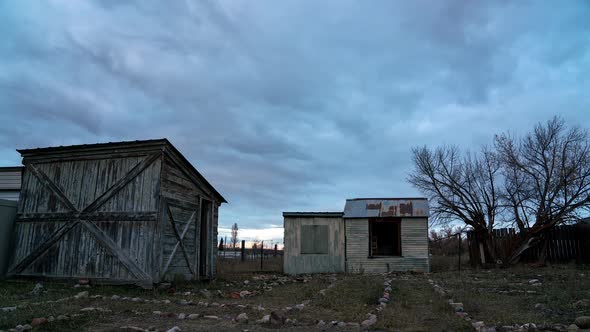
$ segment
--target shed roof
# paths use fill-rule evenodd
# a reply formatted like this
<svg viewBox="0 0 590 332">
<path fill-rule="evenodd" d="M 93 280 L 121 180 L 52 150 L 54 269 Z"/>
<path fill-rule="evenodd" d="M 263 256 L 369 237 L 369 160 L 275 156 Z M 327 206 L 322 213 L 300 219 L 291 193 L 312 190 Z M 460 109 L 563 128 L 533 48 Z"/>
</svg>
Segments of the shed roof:
<svg viewBox="0 0 590 332">
<path fill-rule="evenodd" d="M 17 149 L 23 158 L 39 159 L 48 158 L 63 158 L 73 153 L 97 153 L 120 152 L 129 150 L 148 149 L 158 148 L 164 150 L 164 147 L 167 147 L 171 153 L 175 155 L 191 174 L 190 175 L 206 185 L 223 204 L 228 202 L 197 170 L 178 150 L 169 140 L 165 138 L 160 139 L 140 140 L 87 144 L 63 146 L 23 149 Z"/>
<path fill-rule="evenodd" d="M 344 210 L 344 218 L 358 218 L 381 217 L 420 217 L 424 218 L 429 216 L 429 211 L 428 200 L 425 198 L 357 198 L 353 199 L 347 199 Z"/>
<path fill-rule="evenodd" d="M 339 218 L 343 217 L 344 213 L 342 212 L 283 212 L 283 217 L 294 217 L 303 218 L 307 217 L 311 218 L 315 217 L 332 218 Z"/>
</svg>

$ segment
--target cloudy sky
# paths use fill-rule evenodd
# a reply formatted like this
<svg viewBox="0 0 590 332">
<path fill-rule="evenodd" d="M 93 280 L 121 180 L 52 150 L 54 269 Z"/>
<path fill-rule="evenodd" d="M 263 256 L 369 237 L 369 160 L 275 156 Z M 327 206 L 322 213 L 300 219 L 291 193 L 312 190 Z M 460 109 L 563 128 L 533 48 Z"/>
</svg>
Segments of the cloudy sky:
<svg viewBox="0 0 590 332">
<path fill-rule="evenodd" d="M 0 7 L 0 165 L 20 165 L 18 148 L 168 137 L 230 202 L 221 208 L 220 225 L 225 230 L 237 221 L 243 238 L 276 239 L 282 236 L 282 211 L 342 211 L 345 198 L 420 195 L 405 180 L 411 168 L 410 148 L 419 145 L 456 144 L 466 149 L 492 142 L 493 134 L 505 131 L 522 132 L 558 113 L 569 123 L 590 127 L 590 3 L 586 1 L 541 2 L 479 1 L 120 1 L 1 1 Z"/>
</svg>

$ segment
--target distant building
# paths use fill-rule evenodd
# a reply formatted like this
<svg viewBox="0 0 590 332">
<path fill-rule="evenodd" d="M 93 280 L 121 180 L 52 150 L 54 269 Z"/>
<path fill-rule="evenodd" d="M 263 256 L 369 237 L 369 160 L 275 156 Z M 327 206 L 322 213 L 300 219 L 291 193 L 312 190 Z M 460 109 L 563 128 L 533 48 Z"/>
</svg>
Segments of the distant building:
<svg viewBox="0 0 590 332">
<path fill-rule="evenodd" d="M 23 171 L 23 166 L 17 166 L 15 167 L 0 167 L 0 199 L 12 200 L 13 201 L 18 201 L 21 188 L 22 175 Z"/>
<path fill-rule="evenodd" d="M 428 222 L 429 210 L 427 198 L 362 198 L 346 200 L 344 212 L 284 212 L 284 272 L 290 274 L 347 272 L 356 273 L 379 273 L 393 271 L 429 271 L 428 242 Z"/>
</svg>

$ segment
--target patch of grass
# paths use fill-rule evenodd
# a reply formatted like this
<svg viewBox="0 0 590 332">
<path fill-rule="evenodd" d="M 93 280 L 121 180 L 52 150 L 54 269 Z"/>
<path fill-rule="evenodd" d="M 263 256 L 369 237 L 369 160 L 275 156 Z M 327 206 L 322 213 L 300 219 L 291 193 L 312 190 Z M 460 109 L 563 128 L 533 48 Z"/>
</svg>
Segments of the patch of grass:
<svg viewBox="0 0 590 332">
<path fill-rule="evenodd" d="M 283 269 L 283 256 L 277 256 L 275 257 L 268 257 L 263 260 L 261 269 L 261 264 L 260 260 L 251 260 L 249 259 L 243 262 L 239 259 L 234 259 L 218 257 L 217 264 L 217 271 L 218 277 L 224 278 L 240 273 L 252 273 L 269 272 L 282 273 Z"/>
<path fill-rule="evenodd" d="M 445 301 L 434 293 L 431 286 L 420 276 L 411 276 L 406 280 L 396 279 L 392 281 L 391 301 L 379 317 L 376 328 L 394 331 L 425 331 L 472 331 L 471 324 L 457 317 Z"/>
<path fill-rule="evenodd" d="M 590 272 L 589 267 L 569 265 L 556 265 L 551 267 L 541 268 L 530 266 L 520 266 L 507 269 L 481 270 L 471 270 L 456 272 L 436 273 L 433 277 L 441 286 L 447 290 L 455 301 L 463 302 L 466 311 L 478 319 L 483 320 L 490 324 L 501 325 L 522 324 L 532 322 L 538 324 L 570 324 L 577 316 L 590 315 L 590 307 L 587 303 L 590 298 Z M 542 286 L 532 286 L 528 281 L 532 279 L 541 280 Z M 541 305 L 535 309 L 536 303 Z"/>
<path fill-rule="evenodd" d="M 309 307 L 305 309 L 295 317 L 301 320 L 310 320 L 321 319 L 327 321 L 336 320 L 348 322 L 355 322 L 359 323 L 367 318 L 367 313 L 374 310 L 378 299 L 382 295 L 384 278 L 382 276 L 368 275 L 344 275 L 336 282 L 335 287 L 328 289 L 325 296 L 318 295 L 319 288 L 312 296 L 316 297 Z"/>
</svg>

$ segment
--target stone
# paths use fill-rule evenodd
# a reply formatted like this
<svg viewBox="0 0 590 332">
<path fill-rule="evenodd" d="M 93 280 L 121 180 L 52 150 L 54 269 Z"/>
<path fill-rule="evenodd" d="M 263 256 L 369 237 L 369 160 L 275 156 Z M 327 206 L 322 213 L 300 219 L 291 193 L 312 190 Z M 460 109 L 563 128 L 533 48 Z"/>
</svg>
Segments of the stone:
<svg viewBox="0 0 590 332">
<path fill-rule="evenodd" d="M 142 302 L 142 299 L 137 297 L 133 298 L 130 300 L 133 302 Z"/>
<path fill-rule="evenodd" d="M 356 322 L 349 322 L 345 324 L 347 325 L 345 326 L 356 327 L 360 327 L 360 324 Z"/>
<path fill-rule="evenodd" d="M 454 312 L 460 312 L 464 311 L 463 304 L 458 302 L 456 303 L 452 303 L 448 304 L 456 311 Z"/>
<path fill-rule="evenodd" d="M 534 306 L 535 309 L 539 310 L 543 310 L 545 309 L 545 305 L 541 303 L 536 303 Z"/>
<path fill-rule="evenodd" d="M 87 291 L 82 291 L 84 292 L 79 292 L 78 294 L 74 296 L 77 299 L 84 298 L 88 298 L 89 296 L 89 292 Z"/>
<path fill-rule="evenodd" d="M 43 291 L 44 287 L 41 283 L 37 283 L 34 287 L 30 294 L 34 296 L 39 296 Z"/>
<path fill-rule="evenodd" d="M 175 326 L 173 327 L 166 332 L 180 332 L 183 330 L 181 329 L 177 326 Z"/>
<path fill-rule="evenodd" d="M 581 329 L 586 329 L 590 328 L 590 316 L 580 316 L 575 319 L 574 324 L 578 326 Z"/>
<path fill-rule="evenodd" d="M 165 304 L 169 304 L 172 302 L 170 300 L 166 299 L 161 301 L 163 302 L 161 303 Z"/>
<path fill-rule="evenodd" d="M 251 295 L 252 293 L 249 291 L 245 290 L 240 292 L 239 293 L 240 298 L 244 298 Z"/>
<path fill-rule="evenodd" d="M 270 315 L 270 323 L 274 325 L 283 325 L 286 318 L 281 312 L 276 311 L 272 311 Z"/>
<path fill-rule="evenodd" d="M 478 329 L 486 325 L 484 323 L 483 321 L 475 321 L 477 322 L 473 322 L 472 325 L 475 329 Z"/>
<path fill-rule="evenodd" d="M 31 323 L 31 325 L 35 327 L 38 326 L 48 323 L 48 319 L 44 317 L 40 317 L 42 318 L 34 318 Z"/>
<path fill-rule="evenodd" d="M 80 312 L 91 312 L 96 310 L 96 308 L 92 307 L 88 307 L 80 309 Z"/>
<path fill-rule="evenodd" d="M 239 323 L 247 323 L 248 321 L 248 317 L 246 313 L 240 313 L 237 317 L 236 315 L 235 321 Z"/>
<path fill-rule="evenodd" d="M 527 282 L 532 285 L 533 284 L 538 283 L 541 281 L 538 279 L 532 279 Z"/>
<path fill-rule="evenodd" d="M 59 321 L 68 320 L 69 320 L 69 317 L 66 315 L 59 315 L 59 317 L 58 315 L 56 319 Z"/>
<path fill-rule="evenodd" d="M 266 309 L 261 305 L 259 305 L 254 309 L 260 311 L 265 311 Z"/>
<path fill-rule="evenodd" d="M 568 332 L 578 332 L 580 329 L 576 324 L 572 324 L 568 326 L 567 331 Z"/>
<path fill-rule="evenodd" d="M 244 280 L 243 283 L 245 285 L 247 285 L 251 282 L 248 280 Z"/>
<path fill-rule="evenodd" d="M 328 290 L 325 289 L 323 289 L 319 291 L 319 294 L 323 296 L 327 295 L 326 294 L 326 291 Z"/>
<path fill-rule="evenodd" d="M 110 299 L 113 300 L 120 300 L 121 298 L 120 296 L 116 295 L 112 295 Z"/>
<path fill-rule="evenodd" d="M 455 312 L 456 315 L 462 318 L 466 317 L 467 315 L 468 317 L 468 313 L 464 312 Z"/>
<path fill-rule="evenodd" d="M 383 297 L 379 299 L 378 302 L 381 303 L 385 303 L 389 302 L 389 299 Z"/>
<path fill-rule="evenodd" d="M 186 314 L 182 313 L 178 314 L 178 319 L 180 320 L 184 320 L 186 318 Z"/>
<path fill-rule="evenodd" d="M 33 329 L 33 327 L 32 326 L 28 324 L 24 324 L 23 326 L 22 324 L 22 331 L 29 331 Z"/>
<path fill-rule="evenodd" d="M 48 319 L 49 324 L 50 323 L 55 321 L 56 320 L 54 316 L 49 316 Z"/>
<path fill-rule="evenodd" d="M 295 309 L 300 310 L 300 311 L 304 309 L 305 305 L 303 304 L 298 304 L 294 306 Z"/>
<path fill-rule="evenodd" d="M 260 323 L 265 324 L 270 322 L 270 315 L 264 315 L 261 319 L 256 321 L 258 323 Z"/>
<path fill-rule="evenodd" d="M 202 318 L 214 320 L 218 320 L 219 318 L 218 316 L 210 315 L 204 315 L 206 316 L 202 316 L 204 317 Z"/>
<path fill-rule="evenodd" d="M 206 298 L 210 298 L 212 295 L 210 291 L 206 289 L 201 289 L 199 292 L 202 296 Z"/>
<path fill-rule="evenodd" d="M 163 313 L 161 311 L 153 311 L 153 315 L 159 316 Z"/>
<path fill-rule="evenodd" d="M 183 305 L 188 305 L 188 301 L 183 299 L 182 299 L 178 301 L 178 304 Z"/>
<path fill-rule="evenodd" d="M 586 299 L 582 299 L 582 300 L 577 301 L 572 304 L 574 308 L 578 309 L 582 309 L 590 307 L 590 300 Z"/>
<path fill-rule="evenodd" d="M 17 307 L 4 307 L 0 309 L 1 311 L 5 312 L 9 312 L 16 311 Z"/>
<path fill-rule="evenodd" d="M 318 327 L 321 327 L 326 325 L 326 323 L 322 320 L 320 320 L 317 324 Z"/>
<path fill-rule="evenodd" d="M 186 317 L 191 320 L 197 319 L 201 316 L 198 314 L 190 314 Z"/>
</svg>

